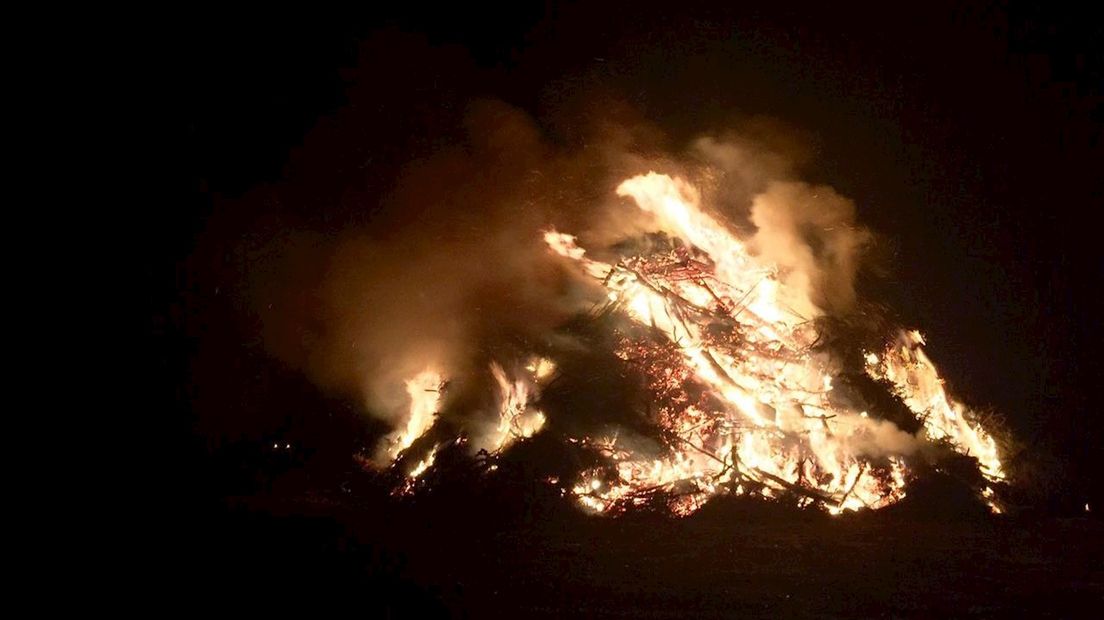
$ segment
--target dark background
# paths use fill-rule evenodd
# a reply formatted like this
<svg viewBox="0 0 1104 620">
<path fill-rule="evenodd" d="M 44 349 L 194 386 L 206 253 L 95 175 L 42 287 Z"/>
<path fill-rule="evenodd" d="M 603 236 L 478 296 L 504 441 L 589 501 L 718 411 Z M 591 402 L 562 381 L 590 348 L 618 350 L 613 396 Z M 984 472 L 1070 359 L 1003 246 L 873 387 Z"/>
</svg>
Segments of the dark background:
<svg viewBox="0 0 1104 620">
<path fill-rule="evenodd" d="M 325 233 L 370 223 L 373 205 L 401 165 L 451 139 L 466 100 L 486 96 L 504 99 L 554 129 L 557 104 L 583 88 L 614 91 L 678 142 L 724 126 L 733 115 L 768 114 L 806 132 L 815 152 L 808 179 L 830 184 L 857 203 L 861 220 L 890 241 L 893 268 L 885 300 L 927 335 L 930 352 L 956 394 L 972 405 L 996 409 L 1016 436 L 1048 469 L 1051 508 L 1065 512 L 1101 498 L 1102 417 L 1099 412 L 1101 280 L 1098 211 L 1104 204 L 1101 145 L 1103 88 L 1100 21 L 1083 10 L 1040 3 L 914 7 L 709 7 L 680 2 L 649 7 L 642 3 L 552 3 L 501 8 L 475 5 L 375 7 L 340 14 L 306 9 L 233 13 L 196 6 L 151 25 L 147 43 L 135 51 L 158 86 L 152 102 L 153 178 L 162 189 L 150 202 L 145 266 L 149 280 L 150 420 L 163 435 L 153 473 L 171 497 L 165 509 L 178 516 L 255 488 L 256 476 L 239 465 L 271 440 L 289 438 L 312 449 L 309 458 L 345 462 L 359 440 L 375 430 L 351 404 L 319 394 L 303 377 L 264 355 L 252 324 L 217 287 L 245 258 L 224 252 L 221 244 L 265 221 L 294 221 Z M 308 180 L 309 193 L 283 203 L 234 200 L 289 176 Z M 356 121 L 338 138 L 327 122 L 346 107 L 356 89 Z M 304 160 L 305 143 L 327 156 Z"/>
</svg>

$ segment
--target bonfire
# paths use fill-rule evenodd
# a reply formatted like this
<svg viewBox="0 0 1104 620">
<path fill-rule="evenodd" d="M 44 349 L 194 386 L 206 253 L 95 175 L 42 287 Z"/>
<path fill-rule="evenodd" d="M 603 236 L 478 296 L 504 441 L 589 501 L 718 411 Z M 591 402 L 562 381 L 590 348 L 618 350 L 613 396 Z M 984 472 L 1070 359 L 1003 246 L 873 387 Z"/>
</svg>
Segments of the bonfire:
<svg viewBox="0 0 1104 620">
<path fill-rule="evenodd" d="M 588 511 L 616 515 L 659 503 L 674 515 L 687 516 L 718 495 L 790 498 L 799 505 L 837 513 L 890 506 L 906 496 L 914 462 L 925 446 L 940 445 L 972 460 L 978 475 L 973 485 L 994 512 L 1002 510 L 995 490 L 1006 481 L 996 441 L 972 412 L 948 395 L 937 370 L 924 351 L 924 338 L 917 330 L 894 330 L 874 347 L 854 349 L 826 339 L 832 319 L 787 270 L 754 254 L 733 228 L 706 210 L 696 189 L 678 178 L 651 172 L 625 180 L 615 191 L 649 214 L 659 230 L 608 248 L 584 249 L 570 233 L 547 229 L 542 235 L 549 252 L 585 280 L 596 305 L 591 316 L 608 318 L 613 353 L 627 372 L 643 378 L 645 405 L 639 413 L 646 431 L 611 426 L 608 433 L 579 436 L 559 431 L 555 439 L 597 456 L 597 465 L 582 467 L 570 481 L 550 476 L 547 481 Z M 400 475 L 397 494 L 417 493 L 419 478 L 435 466 L 435 456 L 448 445 L 466 445 L 493 471 L 495 457 L 549 429 L 548 419 L 572 413 L 548 410 L 541 393 L 557 380 L 559 360 L 546 350 L 491 364 L 497 422 L 490 431 L 474 433 L 458 428 L 456 437 L 442 437 L 437 414 L 447 392 L 447 377 L 432 367 L 407 380 L 410 404 L 403 424 L 382 440 L 372 464 Z M 857 373 L 885 392 L 886 399 L 863 399 L 837 389 Z M 875 402 L 894 402 L 904 414 Z"/>
</svg>

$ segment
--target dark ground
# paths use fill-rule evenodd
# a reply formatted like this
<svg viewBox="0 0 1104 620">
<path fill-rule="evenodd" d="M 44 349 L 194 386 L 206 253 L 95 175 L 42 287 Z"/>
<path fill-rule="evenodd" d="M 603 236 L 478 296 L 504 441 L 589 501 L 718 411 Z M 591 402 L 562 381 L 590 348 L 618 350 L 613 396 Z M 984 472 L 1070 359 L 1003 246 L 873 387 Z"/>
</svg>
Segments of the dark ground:
<svg viewBox="0 0 1104 620">
<path fill-rule="evenodd" d="M 491 517 L 494 505 L 456 504 L 451 508 L 358 506 L 351 499 L 314 496 L 292 498 L 254 497 L 236 502 L 197 555 L 195 588 L 222 601 L 265 607 L 307 603 L 313 606 L 354 605 L 370 616 L 567 617 L 1098 617 L 1104 600 L 1104 524 L 1086 518 L 1008 517 L 887 513 L 837 518 L 719 501 L 684 521 L 654 516 L 617 519 L 583 517 L 571 510 L 536 510 L 515 520 Z"/>
</svg>

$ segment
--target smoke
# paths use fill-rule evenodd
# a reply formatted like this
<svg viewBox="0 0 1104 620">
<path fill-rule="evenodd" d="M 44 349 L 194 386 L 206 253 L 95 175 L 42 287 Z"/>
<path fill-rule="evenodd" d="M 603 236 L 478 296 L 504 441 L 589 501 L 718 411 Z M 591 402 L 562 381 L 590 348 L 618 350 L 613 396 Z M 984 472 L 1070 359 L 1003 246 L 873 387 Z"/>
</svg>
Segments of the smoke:
<svg viewBox="0 0 1104 620">
<path fill-rule="evenodd" d="M 862 250 L 871 239 L 870 232 L 855 225 L 855 208 L 853 203 L 826 186 L 812 186 L 798 182 L 771 182 L 764 192 L 755 197 L 751 210 L 751 220 L 757 229 L 751 241 L 753 250 L 766 260 L 777 264 L 784 269 L 784 282 L 794 289 L 804 293 L 810 307 L 797 308 L 811 315 L 818 309 L 830 313 L 845 313 L 856 302 L 855 281 Z"/>
<path fill-rule="evenodd" d="M 871 233 L 856 223 L 855 205 L 830 187 L 810 185 L 801 181 L 797 171 L 810 160 L 810 152 L 800 131 L 775 119 L 754 117 L 716 136 L 703 136 L 693 141 L 687 155 L 701 165 L 694 181 L 701 187 L 704 203 L 722 211 L 727 219 L 750 235 L 751 249 L 766 262 L 775 264 L 783 270 L 783 280 L 796 295 L 789 300 L 792 309 L 809 317 L 825 314 L 841 315 L 852 310 L 856 299 L 855 282 L 865 251 L 872 239 Z"/>
<path fill-rule="evenodd" d="M 404 382 L 429 369 L 451 379 L 442 416 L 462 417 L 486 409 L 486 394 L 493 392 L 490 363 L 517 364 L 509 356 L 546 347 L 556 326 L 594 301 L 541 241 L 541 232 L 551 227 L 577 232 L 583 245 L 600 248 L 656 227 L 649 217 L 613 190 L 626 177 L 651 170 L 683 176 L 700 188 L 707 204 L 750 235 L 753 248 L 764 260 L 777 263 L 806 301 L 795 300 L 796 310 L 815 314 L 846 311 L 854 301 L 854 278 L 868 233 L 854 224 L 854 205 L 828 188 L 806 185 L 793 179 L 804 156 L 788 129 L 758 120 L 744 133 L 733 131 L 695 138 L 682 148 L 669 146 L 669 138 L 622 105 L 605 99 L 582 106 L 572 125 L 560 110 L 555 123 L 572 126 L 569 138 L 505 102 L 490 100 L 469 101 L 461 118 L 459 138 L 445 140 L 429 154 L 406 163 L 377 204 L 365 204 L 366 224 L 331 235 L 307 230 L 274 239 L 252 270 L 248 285 L 266 349 L 328 391 L 358 398 L 369 412 L 397 428 L 404 424 L 410 408 Z M 289 192 L 281 200 L 303 200 L 303 192 Z M 340 131 L 340 117 L 326 131 Z M 310 149 L 297 156 L 309 161 Z"/>
<path fill-rule="evenodd" d="M 898 455 L 911 455 L 921 446 L 921 442 L 917 437 L 902 430 L 890 421 L 859 417 L 859 431 L 847 437 L 846 442 L 852 453 L 874 457 Z"/>
<path fill-rule="evenodd" d="M 463 411 L 488 386 L 490 362 L 509 363 L 510 351 L 541 346 L 555 327 L 579 309 L 582 300 L 573 277 L 548 255 L 540 233 L 552 226 L 585 230 L 584 237 L 605 245 L 641 227 L 635 208 L 618 203 L 612 191 L 617 178 L 642 165 L 642 156 L 622 149 L 640 146 L 625 134 L 596 122 L 590 133 L 610 139 L 608 143 L 583 148 L 553 147 L 531 116 L 498 100 L 471 101 L 462 119 L 464 141 L 437 149 L 430 157 L 407 164 L 367 225 L 325 241 L 312 234 L 310 243 L 284 247 L 265 269 L 253 270 L 264 282 L 253 282 L 257 305 L 277 297 L 295 312 L 262 313 L 264 342 L 271 353 L 303 371 L 325 389 L 358 397 L 371 412 L 396 425 L 404 419 L 408 398 L 402 385 L 413 375 L 431 368 L 451 378 L 448 410 Z M 310 290 L 308 308 L 294 301 Z M 302 270 L 304 262 L 320 265 L 315 270 Z"/>
<path fill-rule="evenodd" d="M 752 202 L 771 182 L 796 178 L 796 168 L 809 157 L 798 141 L 797 131 L 776 121 L 759 117 L 746 121 L 737 129 L 730 129 L 717 136 L 702 136 L 691 144 L 690 154 L 704 165 L 705 173 L 697 180 L 704 193 L 706 203 L 719 206 L 741 224 L 746 224 Z"/>
<path fill-rule="evenodd" d="M 560 278 L 555 268 L 532 249 L 538 231 L 548 224 L 550 210 L 537 199 L 542 173 L 555 173 L 534 125 L 526 116 L 498 102 L 476 102 L 465 118 L 469 140 L 463 146 L 443 148 L 430 159 L 409 164 L 367 228 L 345 233 L 320 249 L 326 254 L 320 283 L 286 282 L 290 286 L 315 286 L 317 306 L 309 322 L 316 326 L 313 342 L 304 351 L 278 344 L 294 337 L 299 327 L 292 316 L 275 316 L 266 326 L 266 342 L 275 344 L 272 350 L 303 369 L 324 388 L 358 393 L 371 410 L 387 417 L 404 407 L 403 381 L 428 368 L 462 379 L 482 363 L 497 339 L 534 337 L 558 322 L 567 309 L 559 304 Z"/>
</svg>

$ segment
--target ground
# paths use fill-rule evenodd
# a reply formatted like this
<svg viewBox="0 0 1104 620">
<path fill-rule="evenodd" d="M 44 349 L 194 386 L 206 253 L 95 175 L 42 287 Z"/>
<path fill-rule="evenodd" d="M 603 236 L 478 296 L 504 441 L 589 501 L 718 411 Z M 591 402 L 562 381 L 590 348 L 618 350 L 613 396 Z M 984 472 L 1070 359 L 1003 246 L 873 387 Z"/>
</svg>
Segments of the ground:
<svg viewBox="0 0 1104 620">
<path fill-rule="evenodd" d="M 619 519 L 587 517 L 564 505 L 505 506 L 497 518 L 493 499 L 399 504 L 389 500 L 359 498 L 339 493 L 293 497 L 257 496 L 229 501 L 189 551 L 193 561 L 187 587 L 195 594 L 277 607 L 284 600 L 315 601 L 321 605 L 354 605 L 371 616 L 567 617 L 993 617 L 998 616 L 1097 617 L 1104 595 L 1104 525 L 1097 519 L 888 512 L 842 518 L 734 502 L 716 502 L 688 520 L 646 515 Z"/>
</svg>

